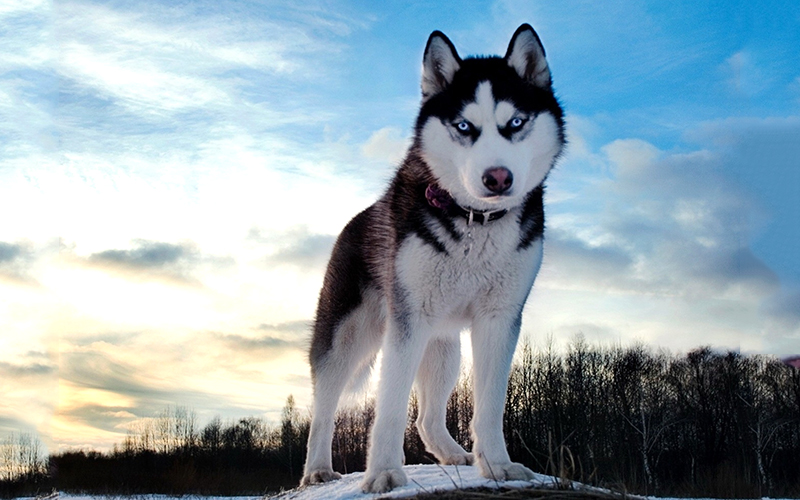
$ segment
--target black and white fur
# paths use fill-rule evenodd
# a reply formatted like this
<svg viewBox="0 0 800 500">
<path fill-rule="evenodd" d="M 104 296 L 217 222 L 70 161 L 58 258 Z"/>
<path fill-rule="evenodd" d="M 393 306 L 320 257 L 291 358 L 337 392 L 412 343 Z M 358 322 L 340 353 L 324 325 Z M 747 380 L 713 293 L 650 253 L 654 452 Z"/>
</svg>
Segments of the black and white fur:
<svg viewBox="0 0 800 500">
<path fill-rule="evenodd" d="M 425 49 L 422 74 L 422 102 L 413 143 L 384 196 L 349 222 L 337 240 L 321 290 L 310 351 L 314 403 L 303 485 L 321 483 L 341 477 L 332 469 L 331 450 L 336 405 L 350 379 L 370 368 L 379 350 L 384 351 L 363 491 L 384 492 L 405 484 L 403 442 L 410 390 L 416 381 L 420 407 L 416 425 L 427 450 L 443 464 L 476 464 L 483 476 L 500 480 L 533 478 L 531 470 L 510 461 L 504 441 L 502 422 L 508 375 L 521 326 L 521 313 L 542 261 L 544 221 L 543 183 L 565 145 L 562 111 L 554 95 L 545 52 L 535 31 L 525 23 L 513 35 L 505 57 L 460 58 L 450 40 L 439 31 L 432 33 Z M 474 385 L 473 450 L 469 454 L 449 434 L 445 426 L 446 401 L 456 382 L 460 364 L 460 331 L 471 328 Z M 443 204 L 432 202 L 430 192 L 447 194 Z"/>
</svg>

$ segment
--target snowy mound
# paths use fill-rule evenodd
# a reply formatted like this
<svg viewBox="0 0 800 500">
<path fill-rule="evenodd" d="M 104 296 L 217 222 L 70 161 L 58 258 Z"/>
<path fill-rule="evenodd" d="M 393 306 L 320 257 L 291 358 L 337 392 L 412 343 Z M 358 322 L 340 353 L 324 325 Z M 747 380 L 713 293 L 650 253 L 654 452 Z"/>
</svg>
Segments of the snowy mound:
<svg viewBox="0 0 800 500">
<path fill-rule="evenodd" d="M 332 500 L 410 497 L 420 493 L 427 493 L 477 487 L 497 488 L 551 487 L 555 485 L 555 478 L 538 474 L 532 481 L 512 481 L 498 482 L 481 477 L 477 468 L 472 466 L 411 465 L 402 467 L 408 478 L 408 485 L 383 494 L 367 494 L 362 492 L 360 486 L 364 473 L 358 472 L 345 475 L 339 480 L 324 484 L 295 489 L 269 498 L 277 500 Z"/>
</svg>

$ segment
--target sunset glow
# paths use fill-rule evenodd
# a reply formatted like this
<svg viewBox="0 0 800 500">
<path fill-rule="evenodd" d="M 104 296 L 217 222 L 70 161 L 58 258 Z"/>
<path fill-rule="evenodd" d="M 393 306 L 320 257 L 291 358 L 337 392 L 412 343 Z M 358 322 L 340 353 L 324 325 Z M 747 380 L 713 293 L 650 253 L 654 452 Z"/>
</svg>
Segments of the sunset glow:
<svg viewBox="0 0 800 500">
<path fill-rule="evenodd" d="M 563 348 L 579 334 L 600 345 L 641 343 L 682 353 L 699 345 L 784 357 L 800 351 L 800 74 L 798 11 L 787 4 L 704 7 L 692 2 L 586 4 L 579 7 L 526 0 L 470 3 L 453 14 L 453 5 L 411 9 L 401 3 L 191 2 L 42 1 L 1 3 L 0 102 L 0 437 L 11 432 L 36 432 L 50 451 L 77 448 L 111 449 L 134 424 L 176 405 L 194 409 L 201 425 L 217 415 L 230 420 L 254 415 L 276 422 L 289 394 L 304 412 L 310 404 L 310 376 L 305 352 L 327 259 L 337 234 L 349 219 L 377 199 L 409 144 L 418 105 L 421 56 L 430 31 L 443 29 L 464 53 L 504 52 L 508 38 L 522 21 L 531 23 L 544 40 L 557 92 L 566 110 L 569 149 L 547 181 L 545 261 L 524 314 L 523 335 L 537 347 Z"/>
</svg>

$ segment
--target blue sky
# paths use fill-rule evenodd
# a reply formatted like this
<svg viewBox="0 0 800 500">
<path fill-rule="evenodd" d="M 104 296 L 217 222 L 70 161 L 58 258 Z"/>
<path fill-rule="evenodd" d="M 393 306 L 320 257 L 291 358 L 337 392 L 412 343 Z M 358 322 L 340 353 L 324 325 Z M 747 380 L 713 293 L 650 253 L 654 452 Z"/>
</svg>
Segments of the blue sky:
<svg viewBox="0 0 800 500">
<path fill-rule="evenodd" d="M 637 342 L 681 352 L 699 345 L 778 355 L 800 352 L 800 93 L 800 9 L 795 2 L 383 2 L 120 2 L 8 0 L 0 5 L 0 213 L 0 350 L 0 432 L 37 431 L 50 449 L 112 446 L 133 426 L 175 403 L 195 409 L 201 423 L 217 414 L 229 419 L 253 415 L 276 419 L 288 394 L 308 406 L 311 386 L 304 351 L 327 256 L 336 235 L 350 217 L 376 200 L 404 152 L 418 106 L 422 49 L 431 30 L 444 30 L 462 55 L 503 53 L 515 28 L 527 21 L 543 39 L 557 92 L 566 110 L 570 149 L 548 181 L 546 258 L 525 313 L 522 331 L 536 345 L 565 345 L 579 333 L 598 345 Z"/>
</svg>

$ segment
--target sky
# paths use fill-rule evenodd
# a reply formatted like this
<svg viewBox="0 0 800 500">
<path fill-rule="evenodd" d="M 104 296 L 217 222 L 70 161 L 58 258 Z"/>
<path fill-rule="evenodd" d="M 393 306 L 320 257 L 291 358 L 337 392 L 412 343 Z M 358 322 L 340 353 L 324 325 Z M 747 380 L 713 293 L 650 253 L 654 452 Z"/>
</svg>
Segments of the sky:
<svg viewBox="0 0 800 500">
<path fill-rule="evenodd" d="M 638 343 L 679 353 L 701 346 L 783 356 L 800 352 L 800 57 L 800 6 L 797 2 L 591 1 L 370 2 L 353 0 L 140 2 L 1 0 L 0 17 L 0 434 L 35 431 L 49 450 L 108 449 L 139 423 L 176 404 L 194 410 L 201 425 L 217 415 L 227 420 L 255 415 L 276 422 L 290 393 L 302 409 L 310 408 L 310 375 L 305 352 L 326 262 L 336 236 L 349 219 L 379 198 L 408 144 L 418 106 L 422 51 L 431 30 L 445 31 L 461 54 L 503 54 L 516 27 L 527 21 L 537 30 L 546 49 L 556 91 L 566 111 L 569 148 L 547 181 L 545 260 L 523 316 L 523 336 L 535 345 L 563 347 L 580 334 L 597 346 Z"/>
</svg>

